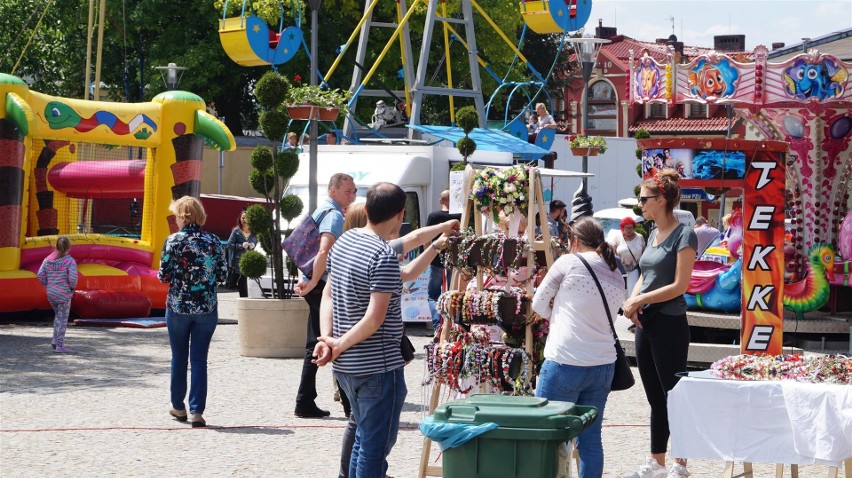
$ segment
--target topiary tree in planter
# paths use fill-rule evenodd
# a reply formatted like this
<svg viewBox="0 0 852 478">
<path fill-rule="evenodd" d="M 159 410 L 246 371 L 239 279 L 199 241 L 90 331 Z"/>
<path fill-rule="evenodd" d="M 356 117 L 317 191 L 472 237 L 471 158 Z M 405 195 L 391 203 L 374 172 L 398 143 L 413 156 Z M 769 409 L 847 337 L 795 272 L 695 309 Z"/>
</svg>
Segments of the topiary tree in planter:
<svg viewBox="0 0 852 478">
<path fill-rule="evenodd" d="M 256 205 L 246 209 L 246 221 L 256 235 L 264 250 L 269 254 L 268 258 L 256 251 L 248 251 L 242 255 L 239 271 L 248 278 L 253 279 L 260 284 L 259 279 L 266 273 L 266 265 L 271 262 L 272 270 L 272 298 L 290 298 L 293 293 L 292 281 L 285 281 L 284 266 L 284 256 L 281 245 L 282 238 L 281 219 L 290 221 L 301 213 L 303 206 L 302 201 L 295 195 L 281 196 L 299 166 L 298 154 L 291 150 L 278 151 L 275 139 L 283 137 L 287 127 L 287 116 L 284 110 L 289 84 L 279 73 L 269 71 L 257 82 L 254 93 L 261 110 L 259 117 L 261 130 L 266 138 L 272 140 L 272 147 L 257 146 L 250 156 L 251 170 L 249 174 L 249 181 L 253 189 L 264 196 L 267 201 L 267 207 Z"/>
<path fill-rule="evenodd" d="M 471 106 L 467 106 L 459 109 L 456 114 L 456 124 L 464 131 L 465 136 L 457 141 L 456 146 L 460 153 L 464 158 L 464 163 L 468 163 L 468 157 L 474 153 L 477 147 L 476 142 L 469 137 L 469 133 L 478 126 L 479 122 L 478 114 L 475 108 Z"/>
</svg>

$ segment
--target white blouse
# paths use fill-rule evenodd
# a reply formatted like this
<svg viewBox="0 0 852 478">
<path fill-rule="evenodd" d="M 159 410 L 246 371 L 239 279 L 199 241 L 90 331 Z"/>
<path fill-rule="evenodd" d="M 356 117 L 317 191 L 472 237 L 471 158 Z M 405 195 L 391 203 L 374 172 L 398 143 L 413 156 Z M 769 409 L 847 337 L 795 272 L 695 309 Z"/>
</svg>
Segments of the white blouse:
<svg viewBox="0 0 852 478">
<path fill-rule="evenodd" d="M 544 318 L 550 317 L 549 333 L 544 352 L 545 358 L 563 365 L 592 366 L 614 363 L 616 357 L 612 333 L 599 291 L 587 268 L 575 255 L 569 254 L 559 258 L 548 272 L 534 295 L 532 309 Z M 618 270 L 611 271 L 602 258 L 595 252 L 583 252 L 582 254 L 594 271 L 603 288 L 607 303 L 614 321 L 626 295 L 624 281 Z"/>
</svg>

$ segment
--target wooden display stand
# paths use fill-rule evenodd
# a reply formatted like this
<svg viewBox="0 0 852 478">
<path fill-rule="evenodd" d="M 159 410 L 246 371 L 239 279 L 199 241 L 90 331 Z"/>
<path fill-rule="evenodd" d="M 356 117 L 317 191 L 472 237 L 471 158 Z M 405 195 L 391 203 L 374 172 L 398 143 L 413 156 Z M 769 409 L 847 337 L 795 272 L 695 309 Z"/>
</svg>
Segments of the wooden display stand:
<svg viewBox="0 0 852 478">
<path fill-rule="evenodd" d="M 529 188 L 526 192 L 529 202 L 527 216 L 528 221 L 527 231 L 533 233 L 527 237 L 532 237 L 528 242 L 534 253 L 528 254 L 527 265 L 529 271 L 534 270 L 535 252 L 541 251 L 545 254 L 547 269 L 551 267 L 554 260 L 548 224 L 548 218 L 543 199 L 540 174 L 538 168 L 531 168 L 529 176 Z M 469 224 L 470 215 L 474 214 L 475 233 L 479 236 L 483 234 L 483 226 L 482 215 L 474 208 L 470 195 L 475 177 L 473 168 L 469 165 L 465 171 L 463 191 L 466 200 L 461 221 L 462 226 Z M 428 476 L 439 477 L 443 476 L 442 467 L 429 465 L 432 448 L 432 440 L 424 437 L 419 474 L 420 478 Z M 442 385 L 437 379 L 434 384 L 429 404 L 429 414 L 433 413 L 440 400 Z M 526 324 L 524 347 L 528 354 L 533 355 L 533 338 L 531 325 Z M 452 318 L 445 317 L 446 323 L 441 327 L 440 345 L 447 343 L 452 324 Z M 462 281 L 459 273 L 454 273 L 448 290 L 456 290 Z M 535 240 L 535 218 L 537 213 L 540 221 L 542 236 L 541 240 Z M 477 267 L 476 279 L 478 291 L 482 289 L 484 280 L 484 273 Z M 527 294 L 532 296 L 535 277 L 530 277 L 525 286 Z M 532 367 L 532 360 L 528 366 Z"/>
</svg>

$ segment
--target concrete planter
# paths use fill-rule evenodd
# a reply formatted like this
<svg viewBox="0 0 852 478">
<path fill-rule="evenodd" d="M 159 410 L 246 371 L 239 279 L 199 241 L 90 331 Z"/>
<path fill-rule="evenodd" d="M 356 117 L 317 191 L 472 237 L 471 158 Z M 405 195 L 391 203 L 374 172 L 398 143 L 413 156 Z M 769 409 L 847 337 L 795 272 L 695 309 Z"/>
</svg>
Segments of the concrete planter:
<svg viewBox="0 0 852 478">
<path fill-rule="evenodd" d="M 240 346 L 240 352 L 242 356 L 271 358 L 303 358 L 305 354 L 305 347 L 307 324 L 309 310 L 306 300 L 299 298 L 282 300 L 268 299 L 241 298 L 236 301 Z"/>
</svg>

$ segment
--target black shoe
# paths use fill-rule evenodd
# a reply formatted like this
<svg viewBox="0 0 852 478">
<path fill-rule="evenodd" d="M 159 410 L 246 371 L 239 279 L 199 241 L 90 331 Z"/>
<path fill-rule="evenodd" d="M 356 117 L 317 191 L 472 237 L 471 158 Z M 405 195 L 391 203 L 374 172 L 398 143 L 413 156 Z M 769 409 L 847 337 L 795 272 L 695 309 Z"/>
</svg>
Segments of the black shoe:
<svg viewBox="0 0 852 478">
<path fill-rule="evenodd" d="M 323 410 L 315 406 L 311 408 L 307 408 L 303 409 L 298 407 L 295 409 L 294 413 L 297 417 L 302 418 L 310 419 L 317 418 L 324 418 L 330 416 L 330 412 L 326 410 Z"/>
</svg>

